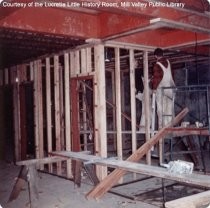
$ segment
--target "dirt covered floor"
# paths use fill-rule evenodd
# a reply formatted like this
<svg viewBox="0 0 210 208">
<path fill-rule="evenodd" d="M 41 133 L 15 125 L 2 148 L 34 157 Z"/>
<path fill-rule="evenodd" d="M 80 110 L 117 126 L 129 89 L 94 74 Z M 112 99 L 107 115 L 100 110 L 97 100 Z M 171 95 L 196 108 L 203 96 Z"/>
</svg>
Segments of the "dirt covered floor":
<svg viewBox="0 0 210 208">
<path fill-rule="evenodd" d="M 4 208 L 100 208 L 152 208 L 163 207 L 164 201 L 168 201 L 201 192 L 203 190 L 196 189 L 192 189 L 192 187 L 186 187 L 169 180 L 164 180 L 157 178 L 140 175 L 135 175 L 131 173 L 127 174 L 124 179 L 123 185 L 119 185 L 111 189 L 112 190 L 99 200 L 87 200 L 85 196 L 93 187 L 87 176 L 83 173 L 82 183 L 80 188 L 76 187 L 72 181 L 63 178 L 40 172 L 38 172 L 38 193 L 39 197 L 38 200 L 34 200 L 30 201 L 28 183 L 24 182 L 24 186 L 16 199 L 8 203 L 8 200 L 20 171 L 20 167 L 0 161 L 0 205 Z"/>
<path fill-rule="evenodd" d="M 11 202 L 7 203 L 8 200 L 20 170 L 20 167 L 10 164 L 5 163 L 1 161 L 0 164 L 0 183 L 1 181 L 0 190 L 0 205 L 4 208 L 100 208 L 137 208 L 135 207 L 144 208 L 154 208 L 158 206 L 156 206 L 142 202 L 133 200 L 118 196 L 114 194 L 110 193 L 105 194 L 103 198 L 97 201 L 95 200 L 88 200 L 85 198 L 85 194 L 92 189 L 91 183 L 82 183 L 80 188 L 75 187 L 73 182 L 62 178 L 44 173 L 39 172 L 38 187 L 39 197 L 37 201 L 33 201 L 32 205 L 30 204 L 28 186 L 26 182 L 24 186 L 19 195 L 17 199 Z M 123 190 L 124 186 L 119 189 Z"/>
</svg>

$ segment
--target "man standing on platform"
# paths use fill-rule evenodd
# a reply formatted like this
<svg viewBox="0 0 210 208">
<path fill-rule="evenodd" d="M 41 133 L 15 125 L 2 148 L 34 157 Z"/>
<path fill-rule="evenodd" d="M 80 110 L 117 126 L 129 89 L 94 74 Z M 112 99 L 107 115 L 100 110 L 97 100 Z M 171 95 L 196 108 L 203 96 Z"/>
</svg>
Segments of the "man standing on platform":
<svg viewBox="0 0 210 208">
<path fill-rule="evenodd" d="M 154 52 L 155 57 L 157 61 L 153 69 L 153 76 L 151 82 L 152 86 L 151 87 L 153 91 L 155 97 L 157 109 L 158 123 L 158 128 L 161 129 L 171 121 L 174 114 L 173 104 L 174 100 L 173 93 L 173 89 L 171 88 L 167 88 L 168 87 L 175 87 L 175 84 L 172 76 L 171 65 L 169 61 L 169 60 L 164 57 L 163 51 L 161 48 L 157 48 Z M 166 89 L 162 90 L 162 88 L 165 88 L 166 86 Z"/>
</svg>

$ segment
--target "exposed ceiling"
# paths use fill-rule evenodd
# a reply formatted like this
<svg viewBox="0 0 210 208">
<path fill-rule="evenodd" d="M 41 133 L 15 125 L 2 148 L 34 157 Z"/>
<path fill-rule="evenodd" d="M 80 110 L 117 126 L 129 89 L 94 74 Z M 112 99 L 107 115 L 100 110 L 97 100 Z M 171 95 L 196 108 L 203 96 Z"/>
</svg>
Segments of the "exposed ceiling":
<svg viewBox="0 0 210 208">
<path fill-rule="evenodd" d="M 12 62 L 12 65 L 17 64 L 30 59 L 39 57 L 43 55 L 59 52 L 66 49 L 73 48 L 79 45 L 84 44 L 85 41 L 81 39 L 75 38 L 69 36 L 49 34 L 31 31 L 28 31 L 17 29 L 0 27 L 0 49 L 1 53 L 0 58 L 0 64 L 4 66 L 9 66 Z"/>
<path fill-rule="evenodd" d="M 23 62 L 25 60 L 71 48 L 84 44 L 86 40 L 91 38 L 106 41 L 124 42 L 153 48 L 158 47 L 174 51 L 179 52 L 180 56 L 175 61 L 179 60 L 185 54 L 196 61 L 200 60 L 208 62 L 210 54 L 210 5 L 207 0 L 177 0 L 157 1 L 161 5 L 167 2 L 170 6 L 155 6 L 156 1 L 150 0 L 133 0 L 128 6 L 119 0 L 108 0 L 104 1 L 104 5 L 97 6 L 98 0 L 75 1 L 73 2 L 65 0 L 57 1 L 59 3 L 63 3 L 60 8 L 58 5 L 50 6 L 52 2 L 57 3 L 54 1 L 39 1 L 39 6 L 35 6 L 35 1 L 32 7 L 20 7 L 14 6 L 14 3 L 21 3 L 27 5 L 32 1 L 28 0 L 9 0 L 1 2 L 0 15 L 0 48 L 1 52 L 0 61 L 0 67 L 3 67 Z M 75 6 L 77 1 L 81 6 Z M 173 6 L 172 3 L 176 3 L 179 6 Z M 133 6 L 134 3 L 140 6 Z"/>
</svg>

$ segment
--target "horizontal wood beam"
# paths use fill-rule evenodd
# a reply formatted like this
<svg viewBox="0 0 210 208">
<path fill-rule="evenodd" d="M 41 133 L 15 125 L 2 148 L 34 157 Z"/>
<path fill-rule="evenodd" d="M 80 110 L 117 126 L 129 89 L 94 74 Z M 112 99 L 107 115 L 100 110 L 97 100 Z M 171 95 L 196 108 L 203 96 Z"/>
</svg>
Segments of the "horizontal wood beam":
<svg viewBox="0 0 210 208">
<path fill-rule="evenodd" d="M 207 191 L 200 193 L 185 197 L 171 201 L 165 203 L 165 207 L 168 208 L 191 208 L 204 207 L 208 208 L 207 207 L 210 203 L 210 191 Z"/>
<path fill-rule="evenodd" d="M 16 162 L 16 165 L 21 166 L 35 165 L 35 164 L 39 165 L 40 164 L 44 165 L 42 164 L 47 164 L 52 163 L 59 162 L 67 160 L 67 159 L 63 157 L 53 156 L 51 157 L 49 157 L 38 159 L 25 160 Z"/>
<path fill-rule="evenodd" d="M 166 129 L 168 127 L 174 126 L 175 125 L 181 121 L 188 112 L 189 110 L 186 108 L 180 112 L 172 121 L 172 122 L 167 125 L 167 126 L 163 128 L 155 135 L 149 140 L 145 143 L 130 156 L 127 160 L 128 161 L 132 162 L 136 162 L 140 160 L 159 140 L 165 137 L 167 132 Z M 127 171 L 123 170 L 116 169 L 105 178 L 92 190 L 87 194 L 87 198 L 89 199 L 92 198 L 96 198 L 97 199 L 101 197 L 115 185 L 126 172 Z"/>
<path fill-rule="evenodd" d="M 69 159 L 69 158 L 85 162 L 88 164 L 94 164 L 106 166 L 123 170 L 151 176 L 168 179 L 188 184 L 206 187 L 210 188 L 210 176 L 208 175 L 203 175 L 195 173 L 189 174 L 173 174 L 171 173 L 165 168 L 154 166 L 137 163 L 132 162 L 128 161 L 119 160 L 111 158 L 103 158 L 98 156 L 92 155 L 87 155 L 83 153 L 78 152 L 64 151 L 55 151 L 57 152 L 53 152 L 50 154 L 63 158 Z"/>
<path fill-rule="evenodd" d="M 206 128 L 201 128 L 185 127 L 187 128 L 179 127 L 175 127 L 173 128 L 167 128 L 167 132 L 170 136 L 175 137 L 180 136 L 195 135 L 209 136 L 210 134 L 209 130 Z"/>
<path fill-rule="evenodd" d="M 56 151 L 49 153 L 50 155 L 64 158 L 68 159 L 70 158 L 76 160 L 82 161 L 85 162 L 90 161 L 94 162 L 98 160 L 106 159 L 107 158 L 103 158 L 99 156 L 87 154 L 89 152 L 80 152 L 64 151 Z"/>
</svg>

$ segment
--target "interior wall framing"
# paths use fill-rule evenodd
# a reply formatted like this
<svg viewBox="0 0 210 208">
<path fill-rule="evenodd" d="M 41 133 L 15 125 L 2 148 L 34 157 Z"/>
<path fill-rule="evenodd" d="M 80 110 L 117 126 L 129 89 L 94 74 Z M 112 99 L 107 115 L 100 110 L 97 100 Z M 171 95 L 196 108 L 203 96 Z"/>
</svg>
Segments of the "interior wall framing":
<svg viewBox="0 0 210 208">
<path fill-rule="evenodd" d="M 71 102 L 71 78 L 86 77 L 93 76 L 94 100 L 93 104 L 94 118 L 94 134 L 95 154 L 104 157 L 108 157 L 107 140 L 107 104 L 106 92 L 107 88 L 106 83 L 105 51 L 106 45 L 98 43 L 94 45 L 79 47 L 75 49 L 44 57 L 29 62 L 24 64 L 1 70 L 0 71 L 4 78 L 0 77 L 0 85 L 4 87 L 7 83 L 13 87 L 14 104 L 13 113 L 14 130 L 15 134 L 14 138 L 15 144 L 15 161 L 21 160 L 21 132 L 20 119 L 21 117 L 19 91 L 19 87 L 22 83 L 29 82 L 33 82 L 34 92 L 33 102 L 34 114 L 34 142 L 35 154 L 31 156 L 29 154 L 27 158 L 41 158 L 49 156 L 49 153 L 53 151 L 68 151 L 72 150 L 72 134 L 71 130 L 72 122 L 72 117 L 77 115 L 72 115 Z M 113 117 L 113 124 L 117 124 L 113 132 L 116 136 L 116 141 L 112 142 L 117 144 L 117 148 L 116 153 L 119 159 L 123 159 L 123 135 L 127 134 L 131 134 L 132 151 L 134 152 L 137 147 L 136 139 L 137 123 L 136 117 L 135 80 L 135 75 L 134 66 L 135 58 L 134 50 L 143 50 L 137 47 L 127 47 L 129 63 L 128 74 L 130 82 L 129 89 L 131 107 L 131 111 L 129 117 L 122 112 L 123 107 L 122 97 L 124 93 L 122 90 L 122 74 L 120 61 L 121 57 L 120 51 L 125 49 L 125 44 L 122 46 L 113 46 L 115 65 L 112 74 L 113 95 L 112 99 Z M 59 175 L 64 175 L 68 178 L 72 178 L 71 160 L 58 162 L 40 167 L 40 168 Z M 99 179 L 103 179 L 107 174 L 107 168 L 98 165 L 97 172 Z M 122 119 L 128 120 L 131 124 L 131 129 L 126 132 L 122 131 L 123 124 Z M 65 166 L 64 170 L 61 168 Z"/>
</svg>

